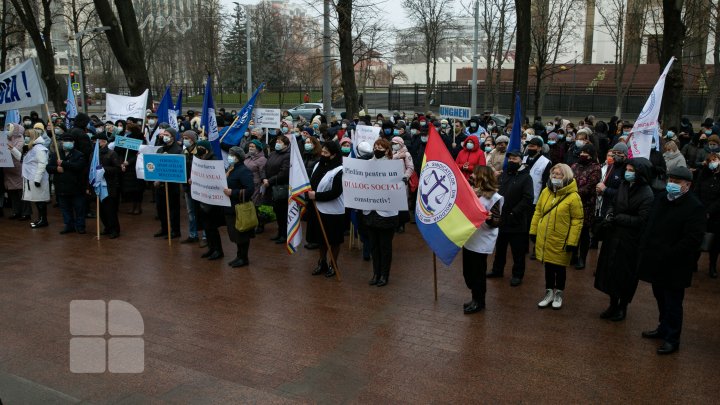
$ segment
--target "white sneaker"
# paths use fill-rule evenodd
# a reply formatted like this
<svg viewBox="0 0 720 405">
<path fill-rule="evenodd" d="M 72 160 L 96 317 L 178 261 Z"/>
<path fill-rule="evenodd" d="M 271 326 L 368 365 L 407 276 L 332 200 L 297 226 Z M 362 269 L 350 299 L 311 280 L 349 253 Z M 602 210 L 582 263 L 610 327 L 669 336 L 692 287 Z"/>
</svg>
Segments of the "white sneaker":
<svg viewBox="0 0 720 405">
<path fill-rule="evenodd" d="M 546 292 L 544 298 L 538 303 L 538 307 L 540 308 L 544 308 L 549 306 L 553 301 L 553 290 L 551 289 L 546 289 Z"/>
<path fill-rule="evenodd" d="M 552 303 L 552 308 L 555 309 L 559 309 L 562 307 L 563 299 L 563 291 L 561 290 L 556 290 Z"/>
</svg>

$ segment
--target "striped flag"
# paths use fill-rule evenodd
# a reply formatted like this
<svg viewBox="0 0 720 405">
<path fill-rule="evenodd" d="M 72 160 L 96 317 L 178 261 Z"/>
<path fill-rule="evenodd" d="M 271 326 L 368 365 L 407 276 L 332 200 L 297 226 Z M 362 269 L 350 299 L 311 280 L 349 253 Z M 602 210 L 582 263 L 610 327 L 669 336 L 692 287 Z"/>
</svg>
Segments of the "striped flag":
<svg viewBox="0 0 720 405">
<path fill-rule="evenodd" d="M 294 135 L 289 137 L 291 144 L 291 151 L 289 182 L 288 212 L 287 225 L 287 234 L 286 243 L 288 252 L 293 255 L 302 242 L 302 232 L 301 219 L 307 203 L 305 193 L 311 190 L 311 187 L 298 145 Z"/>
</svg>

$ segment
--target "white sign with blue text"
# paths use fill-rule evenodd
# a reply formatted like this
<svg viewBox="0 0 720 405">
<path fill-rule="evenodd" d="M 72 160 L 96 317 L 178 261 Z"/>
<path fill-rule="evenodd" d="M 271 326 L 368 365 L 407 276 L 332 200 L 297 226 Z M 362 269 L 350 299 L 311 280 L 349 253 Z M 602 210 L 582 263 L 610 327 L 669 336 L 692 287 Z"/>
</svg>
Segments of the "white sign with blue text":
<svg viewBox="0 0 720 405">
<path fill-rule="evenodd" d="M 471 109 L 467 107 L 454 106 L 446 105 L 440 105 L 439 114 L 441 118 L 452 119 L 469 120 L 471 115 Z"/>
<path fill-rule="evenodd" d="M 45 104 L 46 98 L 43 86 L 32 60 L 29 59 L 17 65 L 13 68 L 1 74 L 0 75 L 0 110 L 5 111 L 30 107 Z"/>
</svg>

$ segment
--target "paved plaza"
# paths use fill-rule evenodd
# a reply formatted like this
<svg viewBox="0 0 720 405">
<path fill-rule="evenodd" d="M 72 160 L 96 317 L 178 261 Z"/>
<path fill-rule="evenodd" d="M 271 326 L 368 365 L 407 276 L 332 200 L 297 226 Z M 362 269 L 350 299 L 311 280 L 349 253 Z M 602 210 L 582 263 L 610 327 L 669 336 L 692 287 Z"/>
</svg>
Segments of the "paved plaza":
<svg viewBox="0 0 720 405">
<path fill-rule="evenodd" d="M 394 239 L 394 260 L 388 287 L 368 287 L 372 264 L 362 261 L 360 250 L 348 250 L 347 239 L 339 259 L 343 282 L 310 275 L 318 254 L 304 249 L 289 257 L 284 248 L 268 240 L 276 230 L 273 224 L 251 242 L 250 267 L 231 269 L 226 264 L 236 253 L 222 228 L 226 259 L 210 262 L 199 257 L 205 249 L 151 237 L 159 228 L 148 202 L 142 216 L 121 215 L 122 236 L 118 239 L 96 241 L 93 235 L 58 235 L 62 225 L 57 209 L 51 209 L 50 227 L 31 231 L 29 223 L 0 218 L 0 397 L 4 404 L 106 404 L 372 403 L 376 404 L 421 403 L 718 403 L 720 396 L 720 281 L 708 277 L 705 255 L 685 299 L 685 317 L 680 351 L 667 357 L 654 354 L 658 342 L 640 338 L 641 331 L 656 327 L 657 311 L 649 285 L 642 282 L 624 322 L 615 323 L 597 318 L 607 304 L 606 296 L 592 288 L 596 251 L 591 251 L 586 270 L 569 269 L 564 307 L 558 311 L 535 307 L 545 291 L 542 265 L 530 260 L 523 285 L 510 288 L 508 267 L 505 278 L 488 280 L 487 309 L 475 315 L 462 315 L 462 305 L 471 296 L 463 282 L 460 256 L 450 268 L 438 268 L 438 301 L 433 300 L 432 255 L 413 224 Z M 144 321 L 144 372 L 137 374 L 79 374 L 70 371 L 70 302 L 74 300 L 123 300 L 138 309 Z M 87 230 L 96 228 L 92 219 Z"/>
</svg>

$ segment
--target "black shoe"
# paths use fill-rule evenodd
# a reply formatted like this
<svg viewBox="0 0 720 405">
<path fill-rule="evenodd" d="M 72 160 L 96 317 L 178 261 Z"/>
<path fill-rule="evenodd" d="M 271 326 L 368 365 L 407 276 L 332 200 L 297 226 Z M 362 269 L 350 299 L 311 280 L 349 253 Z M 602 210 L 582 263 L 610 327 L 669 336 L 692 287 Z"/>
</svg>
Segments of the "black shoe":
<svg viewBox="0 0 720 405">
<path fill-rule="evenodd" d="M 522 279 L 517 277 L 512 277 L 510 283 L 510 285 L 514 287 L 518 286 L 522 283 Z"/>
<path fill-rule="evenodd" d="M 615 316 L 616 313 L 618 309 L 615 305 L 610 305 L 607 309 L 600 314 L 600 318 L 603 319 L 609 319 Z"/>
<path fill-rule="evenodd" d="M 28 215 L 24 215 L 17 218 L 20 221 L 25 221 L 30 219 L 30 216 Z"/>
<path fill-rule="evenodd" d="M 224 256 L 223 252 L 219 251 L 214 251 L 211 255 L 206 258 L 209 260 L 217 260 L 223 258 Z"/>
<path fill-rule="evenodd" d="M 282 235 L 278 234 L 277 235 L 269 239 L 272 241 L 276 241 L 280 239 L 281 239 Z"/>
<path fill-rule="evenodd" d="M 396 233 L 401 234 L 405 232 L 405 228 L 404 225 L 401 225 L 397 227 L 396 232 Z"/>
<path fill-rule="evenodd" d="M 86 215 L 87 220 L 88 219 L 92 219 L 96 218 L 96 215 L 94 213 L 90 212 L 89 211 Z"/>
<path fill-rule="evenodd" d="M 370 281 L 367 283 L 371 286 L 373 286 L 377 284 L 379 280 L 379 275 L 375 274 L 374 274 Z"/>
<path fill-rule="evenodd" d="M 47 227 L 49 224 L 47 220 L 43 218 L 42 218 L 36 222 L 32 223 L 31 222 L 31 227 L 34 229 L 40 228 Z"/>
<path fill-rule="evenodd" d="M 619 308 L 616 312 L 610 319 L 611 321 L 616 322 L 623 321 L 626 317 L 626 309 L 624 308 Z"/>
<path fill-rule="evenodd" d="M 264 225 L 258 225 L 255 229 L 255 234 L 260 234 L 264 232 Z"/>
<path fill-rule="evenodd" d="M 325 277 L 330 278 L 336 275 L 336 272 L 332 266 L 329 266 L 327 271 L 325 273 Z"/>
<path fill-rule="evenodd" d="M 662 355 L 670 354 L 675 352 L 677 351 L 679 347 L 670 343 L 666 342 L 664 342 L 664 344 L 657 348 L 657 354 Z"/>
<path fill-rule="evenodd" d="M 318 263 L 317 267 L 313 270 L 312 274 L 313 276 L 322 274 L 328 271 L 328 267 L 327 263 L 323 260 Z"/>
<path fill-rule="evenodd" d="M 157 237 L 166 237 L 167 235 L 167 231 L 166 231 L 161 230 L 157 232 L 152 236 Z"/>
<path fill-rule="evenodd" d="M 276 240 L 275 239 L 275 244 L 284 244 L 286 243 L 286 239 L 284 237 Z"/>
<path fill-rule="evenodd" d="M 186 244 L 198 242 L 199 239 L 196 237 L 189 237 L 180 242 L 182 244 Z"/>
<path fill-rule="evenodd" d="M 712 278 L 718 278 L 718 274 L 717 271 L 716 266 L 711 266 L 709 270 L 709 276 Z"/>
<path fill-rule="evenodd" d="M 580 270 L 585 268 L 586 267 L 585 260 L 579 257 L 578 256 L 577 262 L 575 265 L 575 269 Z"/>
<path fill-rule="evenodd" d="M 85 229 L 81 229 L 76 231 L 78 232 L 76 233 L 81 234 L 86 234 L 86 230 Z"/>
<path fill-rule="evenodd" d="M 249 262 L 243 259 L 239 259 L 238 261 L 234 262 L 231 265 L 232 268 L 237 268 L 246 266 L 250 263 Z"/>
<path fill-rule="evenodd" d="M 503 277 L 503 273 L 499 273 L 492 271 L 486 274 L 486 278 L 501 278 Z"/>
<path fill-rule="evenodd" d="M 107 230 L 102 230 L 104 231 L 100 232 L 101 237 L 102 236 L 111 234 L 111 232 Z"/>
<path fill-rule="evenodd" d="M 12 215 L 8 217 L 8 219 L 13 220 L 20 219 L 20 215 L 18 214 L 12 214 Z"/>
<path fill-rule="evenodd" d="M 235 257 L 234 259 L 227 263 L 227 265 L 231 267 L 238 262 L 242 260 L 240 257 Z"/>
<path fill-rule="evenodd" d="M 208 251 L 202 254 L 201 257 L 202 258 L 207 258 L 211 256 L 211 255 L 215 253 L 215 251 L 213 250 L 208 250 Z"/>
<path fill-rule="evenodd" d="M 319 244 L 315 243 L 306 243 L 304 246 L 304 248 L 310 250 L 314 250 L 319 248 Z"/>
<path fill-rule="evenodd" d="M 644 331 L 640 334 L 643 338 L 652 339 L 662 339 L 665 337 L 659 332 L 658 328 L 654 330 L 648 331 Z"/>
<path fill-rule="evenodd" d="M 176 239 L 181 237 L 181 233 L 179 232 L 171 232 L 171 239 Z"/>
<path fill-rule="evenodd" d="M 75 229 L 68 229 L 66 228 L 61 231 L 58 233 L 62 235 L 70 233 L 74 233 L 75 231 Z"/>
<path fill-rule="evenodd" d="M 363 260 L 366 261 L 371 261 L 371 256 L 363 256 Z"/>
<path fill-rule="evenodd" d="M 485 307 L 484 303 L 479 302 L 473 300 L 468 306 L 464 308 L 463 312 L 465 313 L 463 314 L 470 314 L 475 313 L 481 311 Z"/>
<path fill-rule="evenodd" d="M 387 276 L 383 276 L 385 275 L 381 276 L 376 285 L 378 287 L 382 287 L 388 284 L 388 280 Z"/>
<path fill-rule="evenodd" d="M 472 300 L 463 304 L 463 309 L 464 309 L 471 305 L 474 301 L 475 300 Z"/>
</svg>

